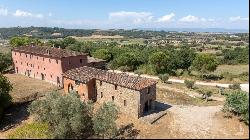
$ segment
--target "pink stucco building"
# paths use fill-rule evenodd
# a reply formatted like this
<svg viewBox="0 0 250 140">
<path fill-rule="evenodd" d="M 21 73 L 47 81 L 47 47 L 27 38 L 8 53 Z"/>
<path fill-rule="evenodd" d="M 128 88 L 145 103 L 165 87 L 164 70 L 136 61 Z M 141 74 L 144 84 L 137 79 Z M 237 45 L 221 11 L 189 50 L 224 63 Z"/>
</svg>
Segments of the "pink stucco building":
<svg viewBox="0 0 250 140">
<path fill-rule="evenodd" d="M 15 67 L 15 71 L 16 73 L 25 75 L 34 78 L 40 79 L 57 85 L 60 87 L 64 86 L 63 85 L 63 81 L 62 74 L 66 71 L 75 68 L 88 65 L 87 64 L 87 54 L 61 49 L 48 47 L 28 46 L 24 46 L 16 48 L 15 47 L 12 51 L 12 55 L 13 61 Z"/>
</svg>

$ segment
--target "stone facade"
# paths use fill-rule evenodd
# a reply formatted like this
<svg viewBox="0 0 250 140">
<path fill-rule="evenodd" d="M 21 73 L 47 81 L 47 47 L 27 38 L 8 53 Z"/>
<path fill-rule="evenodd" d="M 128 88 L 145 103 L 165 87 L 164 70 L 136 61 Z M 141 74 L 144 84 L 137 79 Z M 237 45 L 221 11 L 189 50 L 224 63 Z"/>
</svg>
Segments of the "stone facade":
<svg viewBox="0 0 250 140">
<path fill-rule="evenodd" d="M 124 75 L 120 75 L 116 73 L 112 73 L 110 72 L 106 73 L 106 71 L 93 68 L 85 67 L 81 67 L 83 68 L 79 68 L 67 71 L 64 75 L 64 89 L 65 93 L 69 93 L 72 89 L 79 94 L 82 100 L 87 101 L 88 99 L 101 104 L 105 102 L 111 101 L 115 103 L 119 108 L 121 112 L 125 113 L 138 118 L 143 116 L 145 113 L 149 113 L 154 110 L 155 106 L 156 94 L 156 82 L 151 81 L 151 82 L 144 78 L 132 76 Z M 134 84 L 136 86 L 130 86 Z"/>
</svg>

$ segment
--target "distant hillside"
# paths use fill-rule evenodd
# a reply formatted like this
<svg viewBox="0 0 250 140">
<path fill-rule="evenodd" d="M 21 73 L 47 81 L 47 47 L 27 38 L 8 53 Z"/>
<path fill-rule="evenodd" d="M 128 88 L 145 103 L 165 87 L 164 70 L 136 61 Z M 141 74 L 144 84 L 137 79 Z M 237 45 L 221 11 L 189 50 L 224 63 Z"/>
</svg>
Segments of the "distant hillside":
<svg viewBox="0 0 250 140">
<path fill-rule="evenodd" d="M 68 29 L 53 27 L 55 28 L 47 27 L 14 27 L 10 28 L 0 28 L 0 39 L 8 39 L 14 36 L 25 36 L 34 37 L 42 39 L 64 38 L 65 37 L 70 36 L 81 37 L 102 36 L 108 36 L 112 38 L 114 38 L 111 36 L 122 36 L 125 38 L 141 38 L 148 39 L 160 37 L 165 37 L 173 31 L 174 32 L 227 32 L 225 33 L 231 32 L 248 33 L 248 30 L 231 30 L 227 29 L 211 28 L 206 29 L 206 28 L 202 29 L 198 28 L 162 28 L 150 29 L 152 28 L 144 29 L 130 29 L 132 30 L 116 29 L 103 30 L 95 29 Z"/>
</svg>

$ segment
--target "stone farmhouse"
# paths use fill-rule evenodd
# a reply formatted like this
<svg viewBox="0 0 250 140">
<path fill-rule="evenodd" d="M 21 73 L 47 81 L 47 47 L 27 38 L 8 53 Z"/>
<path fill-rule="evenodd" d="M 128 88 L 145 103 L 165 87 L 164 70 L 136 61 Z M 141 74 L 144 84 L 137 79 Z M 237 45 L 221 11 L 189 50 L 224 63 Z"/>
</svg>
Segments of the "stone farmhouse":
<svg viewBox="0 0 250 140">
<path fill-rule="evenodd" d="M 123 73 L 107 72 L 105 61 L 87 56 L 87 54 L 67 50 L 58 48 L 33 46 L 23 46 L 12 49 L 12 57 L 16 73 L 42 80 L 55 84 L 59 87 L 64 88 L 65 93 L 67 94 L 73 91 L 78 93 L 82 101 L 91 100 L 98 103 L 104 103 L 102 102 L 112 101 L 119 107 L 121 112 L 137 117 L 142 117 L 146 113 L 153 111 L 155 107 L 156 91 L 156 81 L 138 76 L 133 76 Z"/>
</svg>

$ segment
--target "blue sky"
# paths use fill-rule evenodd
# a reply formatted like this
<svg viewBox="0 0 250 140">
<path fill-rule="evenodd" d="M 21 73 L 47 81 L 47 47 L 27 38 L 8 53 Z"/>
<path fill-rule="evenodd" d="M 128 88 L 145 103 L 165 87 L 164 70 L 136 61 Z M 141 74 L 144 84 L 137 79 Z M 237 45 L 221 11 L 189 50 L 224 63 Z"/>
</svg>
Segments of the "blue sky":
<svg viewBox="0 0 250 140">
<path fill-rule="evenodd" d="M 103 29 L 114 28 L 217 28 L 240 29 L 249 29 L 249 5 L 249 0 L 0 0 L 0 27 L 25 26 L 40 26 L 74 28 L 99 28 Z"/>
</svg>

